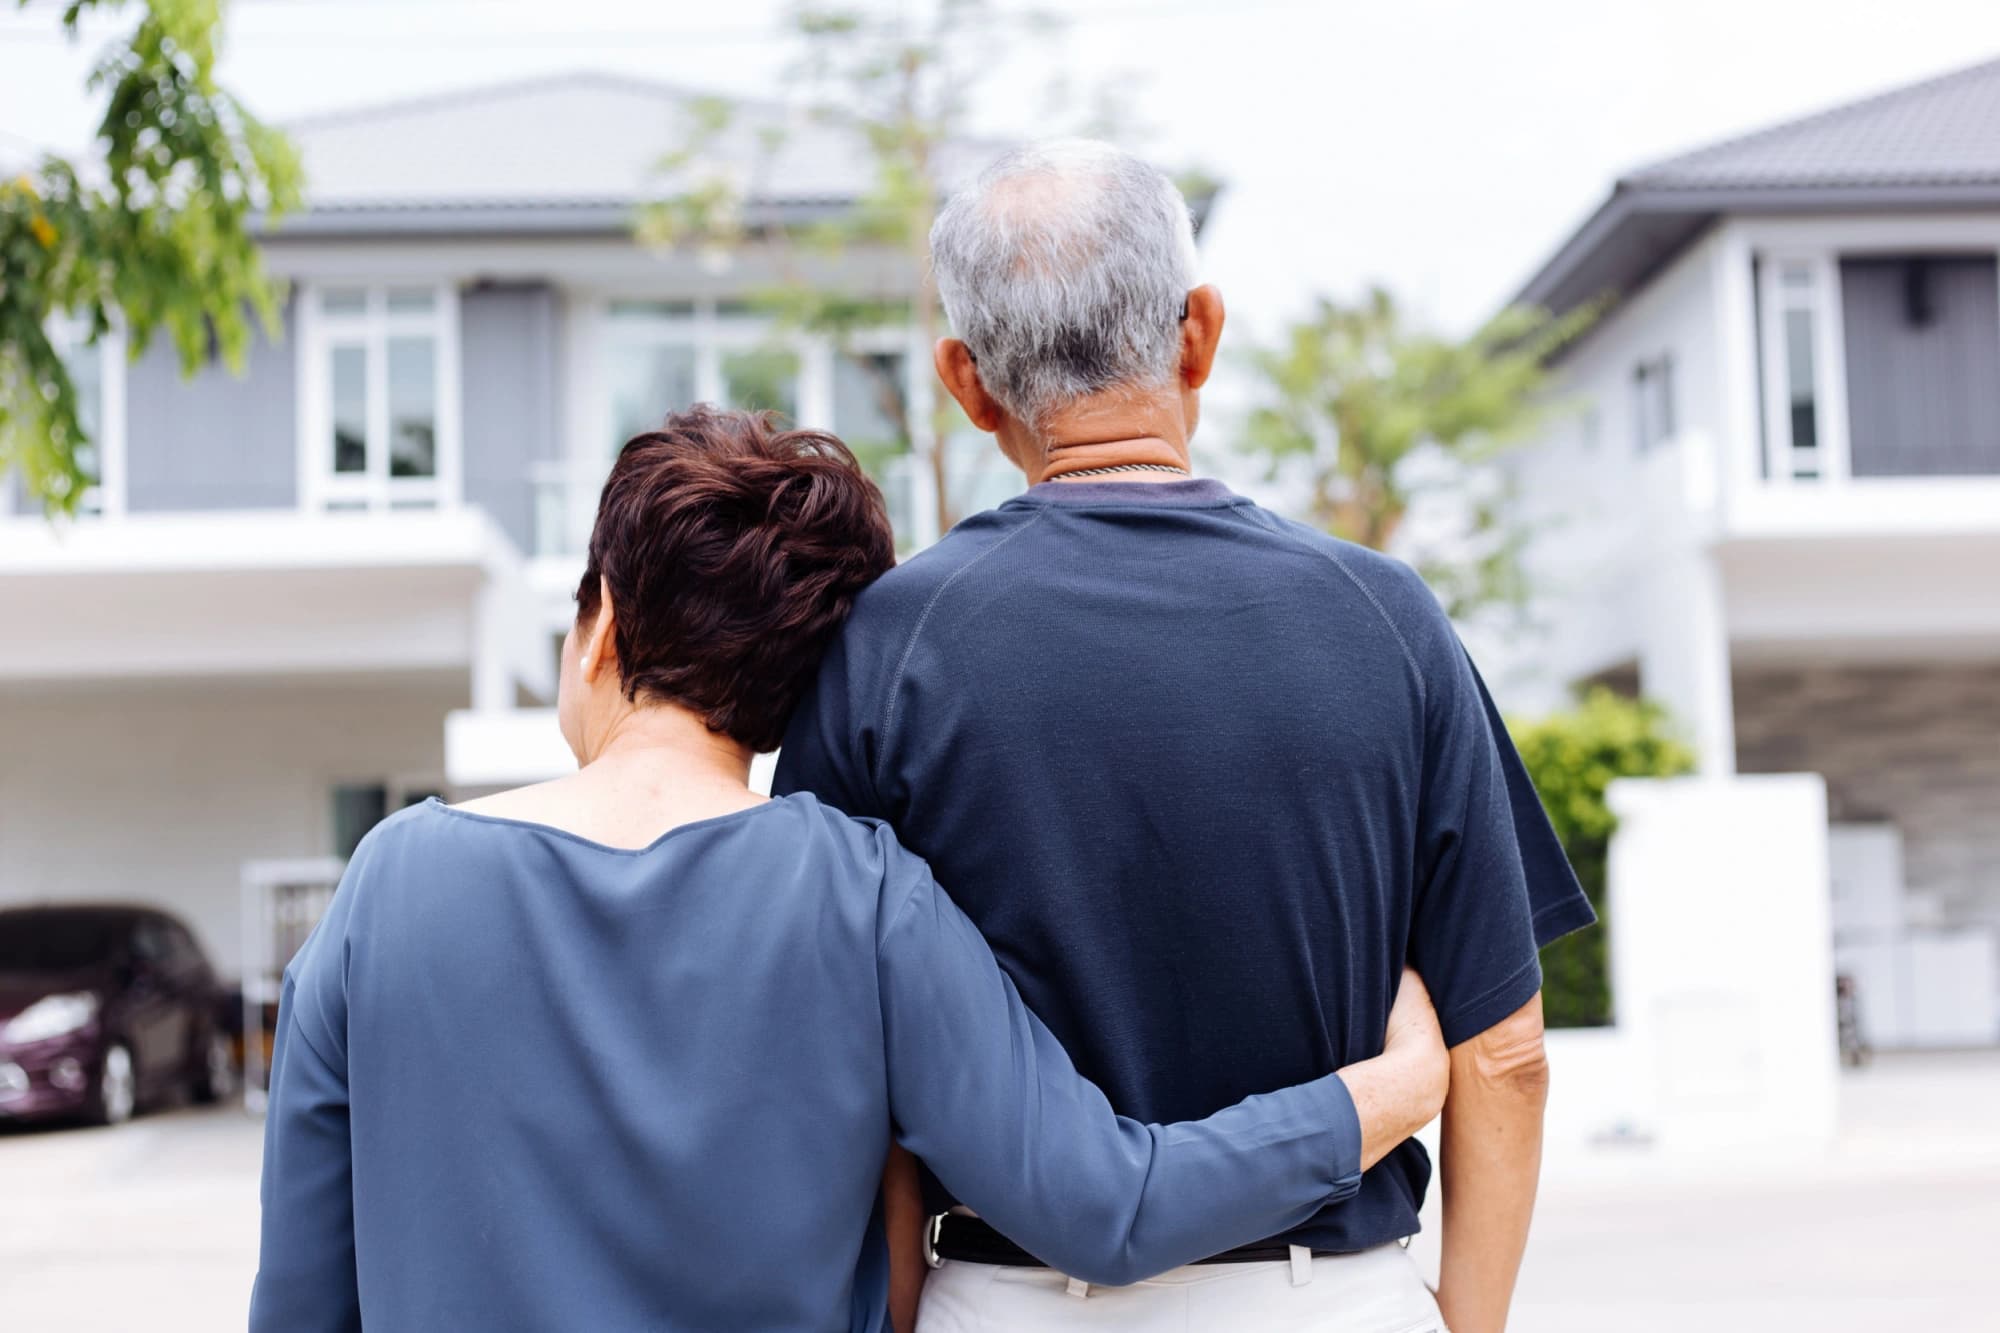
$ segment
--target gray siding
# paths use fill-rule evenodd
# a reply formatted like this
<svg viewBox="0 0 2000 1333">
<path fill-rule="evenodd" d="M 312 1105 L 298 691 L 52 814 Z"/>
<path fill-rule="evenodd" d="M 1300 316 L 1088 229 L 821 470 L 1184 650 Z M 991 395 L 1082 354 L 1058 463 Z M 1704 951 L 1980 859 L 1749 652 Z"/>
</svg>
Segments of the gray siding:
<svg viewBox="0 0 2000 1333">
<path fill-rule="evenodd" d="M 1834 822 L 1894 822 L 1904 835 L 1905 883 L 1909 891 L 1938 894 L 1952 923 L 2000 925 L 2000 662 L 1926 666 L 1743 668 L 1733 676 L 1739 770 L 1749 773 L 1811 771 L 1824 775 Z"/>
<path fill-rule="evenodd" d="M 1993 257 L 1915 256 L 1842 260 L 1841 266 L 1852 467 L 1855 476 L 2000 475 L 2000 296 Z"/>
<path fill-rule="evenodd" d="M 544 285 L 473 287 L 460 296 L 465 500 L 484 508 L 526 553 L 534 544 L 534 465 L 560 457 L 558 374 L 558 316 L 555 293 Z"/>
<path fill-rule="evenodd" d="M 193 379 L 183 379 L 178 354 L 164 335 L 156 338 L 144 356 L 127 370 L 127 505 L 131 512 L 294 507 L 298 501 L 296 450 L 294 312 L 289 303 L 284 311 L 284 341 L 275 344 L 259 335 L 253 342 L 240 378 L 216 360 L 203 367 Z"/>
</svg>

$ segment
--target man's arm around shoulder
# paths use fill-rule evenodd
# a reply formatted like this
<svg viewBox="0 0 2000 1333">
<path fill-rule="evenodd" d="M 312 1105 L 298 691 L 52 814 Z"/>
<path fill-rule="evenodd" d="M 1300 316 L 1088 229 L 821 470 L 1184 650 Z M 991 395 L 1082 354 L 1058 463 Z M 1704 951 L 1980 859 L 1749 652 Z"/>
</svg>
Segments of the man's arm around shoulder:
<svg viewBox="0 0 2000 1333">
<path fill-rule="evenodd" d="M 1517 1011 L 1449 1051 L 1450 1083 L 1443 1110 L 1441 1149 L 1443 1236 L 1438 1300 L 1447 1325 L 1456 1333 L 1498 1333 L 1503 1330 L 1526 1243 L 1538 1180 L 1549 1075 L 1544 1045 L 1542 1000 L 1539 993 Z"/>
</svg>

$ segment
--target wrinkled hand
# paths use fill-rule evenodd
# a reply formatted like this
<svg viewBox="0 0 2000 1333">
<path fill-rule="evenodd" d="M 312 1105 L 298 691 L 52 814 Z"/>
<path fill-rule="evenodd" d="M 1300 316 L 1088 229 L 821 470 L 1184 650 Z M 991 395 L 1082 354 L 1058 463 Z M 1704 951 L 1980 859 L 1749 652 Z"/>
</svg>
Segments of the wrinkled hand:
<svg viewBox="0 0 2000 1333">
<path fill-rule="evenodd" d="M 1438 1018 L 1427 988 L 1415 970 L 1406 967 L 1402 973 L 1398 991 L 1388 1018 L 1384 1053 L 1410 1065 L 1418 1074 L 1425 1093 L 1435 1095 L 1430 1105 L 1430 1117 L 1441 1111 L 1449 1083 L 1449 1059 Z"/>
</svg>

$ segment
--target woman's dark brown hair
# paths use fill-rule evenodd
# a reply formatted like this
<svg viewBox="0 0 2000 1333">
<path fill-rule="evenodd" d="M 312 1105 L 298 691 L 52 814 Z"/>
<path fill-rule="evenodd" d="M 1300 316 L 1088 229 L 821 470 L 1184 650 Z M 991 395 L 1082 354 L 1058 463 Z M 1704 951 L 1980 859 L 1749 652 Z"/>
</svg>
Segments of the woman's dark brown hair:
<svg viewBox="0 0 2000 1333">
<path fill-rule="evenodd" d="M 893 564 L 893 540 L 880 492 L 841 440 L 825 432 L 780 429 L 771 414 L 727 411 L 700 404 L 625 444 L 605 484 L 577 597 L 581 624 L 598 614 L 602 576 L 617 612 L 615 646 L 625 695 L 678 704 L 699 714 L 710 728 L 764 753 L 777 747 L 790 715 L 858 593 Z"/>
</svg>

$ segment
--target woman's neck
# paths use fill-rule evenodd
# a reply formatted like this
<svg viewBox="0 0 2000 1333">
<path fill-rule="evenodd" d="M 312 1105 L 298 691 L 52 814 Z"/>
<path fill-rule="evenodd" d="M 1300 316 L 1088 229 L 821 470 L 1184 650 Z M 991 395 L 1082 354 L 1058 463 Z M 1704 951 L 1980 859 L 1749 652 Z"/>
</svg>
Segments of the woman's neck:
<svg viewBox="0 0 2000 1333">
<path fill-rule="evenodd" d="M 603 771 L 634 775 L 653 773 L 678 779 L 712 781 L 725 785 L 747 786 L 751 749 L 725 735 L 711 730 L 696 714 L 675 705 L 630 705 L 610 719 L 593 741 L 581 765 L 581 772 L 608 765 Z"/>
<path fill-rule="evenodd" d="M 552 826 L 610 847 L 644 848 L 675 827 L 748 809 L 766 801 L 748 787 L 750 748 L 710 730 L 693 714 L 671 705 L 629 707 L 594 737 L 586 761 L 575 774 L 463 803 L 472 812 Z"/>
</svg>

